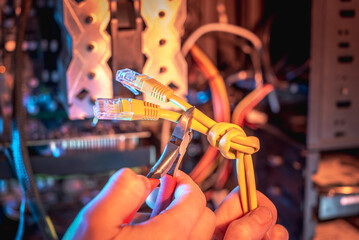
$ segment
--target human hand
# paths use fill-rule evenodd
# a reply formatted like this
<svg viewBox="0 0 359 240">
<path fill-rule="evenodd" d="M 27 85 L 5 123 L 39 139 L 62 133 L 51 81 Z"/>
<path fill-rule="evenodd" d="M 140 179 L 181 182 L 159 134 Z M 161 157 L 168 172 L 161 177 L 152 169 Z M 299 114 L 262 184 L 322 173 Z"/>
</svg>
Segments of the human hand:
<svg viewBox="0 0 359 240">
<path fill-rule="evenodd" d="M 237 187 L 226 198 L 215 212 L 216 216 L 216 228 L 213 237 L 214 240 L 221 239 L 227 240 L 238 239 L 262 239 L 285 240 L 290 239 L 287 231 L 283 226 L 276 224 L 277 218 L 277 212 L 275 207 L 269 199 L 261 193 L 257 191 L 258 204 L 258 208 L 243 216 L 239 194 L 239 188 Z"/>
<path fill-rule="evenodd" d="M 113 175 L 109 181 L 99 194 L 88 204 L 82 209 L 66 233 L 63 239 L 148 239 L 210 239 L 214 231 L 215 225 L 215 217 L 213 212 L 206 207 L 206 201 L 204 196 L 200 189 L 187 175 L 180 171 L 176 173 L 177 185 L 174 195 L 174 199 L 168 208 L 159 215 L 140 223 L 128 225 L 123 225 L 123 220 L 136 209 L 143 204 L 150 191 L 150 182 L 145 176 L 136 175 L 131 169 L 122 169 Z"/>
</svg>

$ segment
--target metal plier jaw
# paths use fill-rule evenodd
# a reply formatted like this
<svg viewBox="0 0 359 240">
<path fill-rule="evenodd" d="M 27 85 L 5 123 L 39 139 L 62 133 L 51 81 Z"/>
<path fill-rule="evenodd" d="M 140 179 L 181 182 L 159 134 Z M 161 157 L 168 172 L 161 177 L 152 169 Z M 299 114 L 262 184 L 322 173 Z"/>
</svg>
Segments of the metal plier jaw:
<svg viewBox="0 0 359 240">
<path fill-rule="evenodd" d="M 192 138 L 191 124 L 193 119 L 194 107 L 192 107 L 185 112 L 181 117 L 178 122 L 173 132 L 171 139 L 168 143 L 160 158 L 152 168 L 146 177 L 150 178 L 154 178 L 158 179 L 162 178 L 166 173 L 173 176 L 178 169 L 181 162 L 189 144 Z"/>
</svg>

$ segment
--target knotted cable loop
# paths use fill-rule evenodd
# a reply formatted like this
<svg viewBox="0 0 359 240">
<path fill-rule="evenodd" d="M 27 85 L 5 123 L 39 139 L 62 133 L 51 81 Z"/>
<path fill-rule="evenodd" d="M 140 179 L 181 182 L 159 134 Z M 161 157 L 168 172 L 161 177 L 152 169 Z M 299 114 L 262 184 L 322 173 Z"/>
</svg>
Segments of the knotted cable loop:
<svg viewBox="0 0 359 240">
<path fill-rule="evenodd" d="M 242 128 L 235 124 L 222 122 L 214 125 L 210 130 L 207 136 L 207 138 L 210 144 L 215 147 L 218 148 L 223 156 L 229 159 L 236 159 L 236 151 L 242 152 L 246 154 L 253 154 L 259 150 L 259 140 L 255 137 L 252 136 L 248 137 L 245 133 Z"/>
</svg>

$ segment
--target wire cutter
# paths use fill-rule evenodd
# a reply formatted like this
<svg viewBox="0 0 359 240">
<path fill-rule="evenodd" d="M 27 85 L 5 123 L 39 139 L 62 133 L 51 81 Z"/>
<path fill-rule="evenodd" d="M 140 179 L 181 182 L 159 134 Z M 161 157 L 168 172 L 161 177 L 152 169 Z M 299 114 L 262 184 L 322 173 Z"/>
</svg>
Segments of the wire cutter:
<svg viewBox="0 0 359 240">
<path fill-rule="evenodd" d="M 175 174 L 179 167 L 189 144 L 192 138 L 191 126 L 195 107 L 192 107 L 183 114 L 179 120 L 172 134 L 171 138 L 161 156 L 154 166 L 152 168 L 146 177 L 151 181 L 151 192 L 161 183 L 161 184 L 154 208 L 150 217 L 154 217 L 167 208 L 173 199 L 173 196 L 177 182 L 176 181 Z M 125 219 L 124 223 L 130 223 L 138 209 Z"/>
</svg>

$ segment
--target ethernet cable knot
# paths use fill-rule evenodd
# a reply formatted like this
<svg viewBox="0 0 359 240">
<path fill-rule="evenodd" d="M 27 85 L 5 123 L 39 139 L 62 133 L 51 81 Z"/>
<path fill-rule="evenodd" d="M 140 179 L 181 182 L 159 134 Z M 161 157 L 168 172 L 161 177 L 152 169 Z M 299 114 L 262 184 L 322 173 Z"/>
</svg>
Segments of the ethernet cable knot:
<svg viewBox="0 0 359 240">
<path fill-rule="evenodd" d="M 235 124 L 222 122 L 220 123 L 216 123 L 209 131 L 207 138 L 210 144 L 215 147 L 218 148 L 222 155 L 228 159 L 236 159 L 236 151 L 238 151 L 247 154 L 253 154 L 259 150 L 259 142 L 258 138 L 251 136 L 247 136 L 242 128 Z"/>
</svg>

